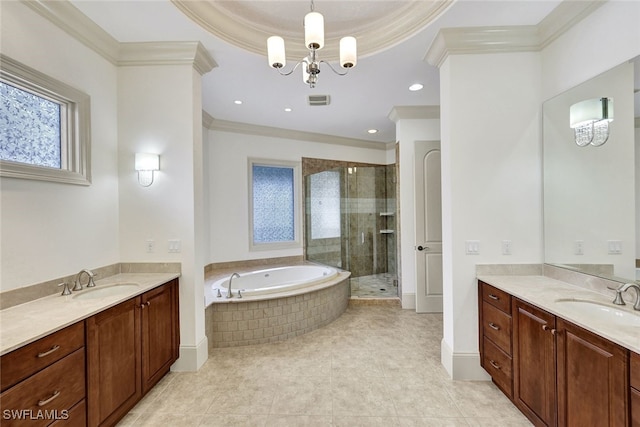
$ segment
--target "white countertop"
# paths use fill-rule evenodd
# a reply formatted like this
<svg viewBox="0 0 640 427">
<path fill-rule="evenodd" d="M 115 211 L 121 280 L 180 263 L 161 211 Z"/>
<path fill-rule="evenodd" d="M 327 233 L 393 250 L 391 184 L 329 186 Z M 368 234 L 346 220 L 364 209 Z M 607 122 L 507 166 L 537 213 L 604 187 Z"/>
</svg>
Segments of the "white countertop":
<svg viewBox="0 0 640 427">
<path fill-rule="evenodd" d="M 79 291 L 67 296 L 61 296 L 62 288 L 59 293 L 5 309 L 0 311 L 0 356 L 95 314 L 145 292 L 180 276 L 180 273 L 124 273 L 96 280 L 96 287 Z M 92 299 L 74 299 L 73 297 L 89 290 L 118 283 L 135 283 L 139 285 L 137 288 L 111 296 Z"/>
<path fill-rule="evenodd" d="M 628 303 L 624 306 L 619 306 L 612 303 L 613 298 L 596 292 L 543 276 L 477 275 L 478 279 L 557 316 L 565 319 L 592 332 L 635 352 L 640 354 L 640 327 L 629 325 L 598 321 L 589 314 L 589 310 L 572 309 L 556 301 L 560 299 L 574 299 L 591 301 L 605 305 L 613 309 L 624 311 L 640 316 L 640 312 L 633 310 L 632 305 Z"/>
</svg>

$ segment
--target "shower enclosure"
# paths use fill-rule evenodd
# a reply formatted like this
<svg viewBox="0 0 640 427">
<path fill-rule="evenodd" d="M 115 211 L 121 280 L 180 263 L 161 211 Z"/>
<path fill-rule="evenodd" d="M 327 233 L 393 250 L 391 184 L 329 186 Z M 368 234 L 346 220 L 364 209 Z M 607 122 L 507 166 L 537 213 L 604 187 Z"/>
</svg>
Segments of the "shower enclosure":
<svg viewBox="0 0 640 427">
<path fill-rule="evenodd" d="M 305 255 L 308 260 L 340 268 L 351 272 L 352 294 L 363 296 L 397 296 L 396 237 L 395 165 L 382 165 L 380 166 L 354 166 L 333 168 L 305 176 Z"/>
</svg>

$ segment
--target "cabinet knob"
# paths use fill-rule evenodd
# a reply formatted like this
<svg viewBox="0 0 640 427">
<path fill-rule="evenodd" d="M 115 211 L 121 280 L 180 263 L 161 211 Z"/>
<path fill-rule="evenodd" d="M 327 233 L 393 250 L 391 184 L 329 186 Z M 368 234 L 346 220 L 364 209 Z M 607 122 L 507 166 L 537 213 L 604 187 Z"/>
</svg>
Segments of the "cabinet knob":
<svg viewBox="0 0 640 427">
<path fill-rule="evenodd" d="M 554 328 L 550 328 L 548 325 L 544 324 L 546 325 L 542 325 L 542 330 L 545 331 L 550 331 L 552 335 L 556 335 L 560 333 Z"/>
</svg>

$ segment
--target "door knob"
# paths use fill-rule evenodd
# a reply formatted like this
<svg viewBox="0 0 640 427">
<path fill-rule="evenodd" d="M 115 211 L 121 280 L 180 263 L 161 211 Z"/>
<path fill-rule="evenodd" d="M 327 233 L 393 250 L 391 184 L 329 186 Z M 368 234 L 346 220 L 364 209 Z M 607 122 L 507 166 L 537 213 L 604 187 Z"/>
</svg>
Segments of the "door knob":
<svg viewBox="0 0 640 427">
<path fill-rule="evenodd" d="M 428 250 L 430 248 L 426 246 L 419 245 L 418 247 L 417 245 L 417 250 L 420 251 Z"/>
</svg>

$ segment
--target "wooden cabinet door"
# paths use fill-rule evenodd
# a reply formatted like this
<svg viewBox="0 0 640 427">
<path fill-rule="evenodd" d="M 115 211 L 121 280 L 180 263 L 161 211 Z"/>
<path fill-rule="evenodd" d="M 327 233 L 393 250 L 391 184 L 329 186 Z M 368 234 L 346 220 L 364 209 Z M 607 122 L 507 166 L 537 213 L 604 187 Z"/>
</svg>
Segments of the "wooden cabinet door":
<svg viewBox="0 0 640 427">
<path fill-rule="evenodd" d="M 536 426 L 556 426 L 556 380 L 555 321 L 555 316 L 514 298 L 512 314 L 513 318 L 513 357 L 514 389 L 513 398 L 516 405 Z"/>
<path fill-rule="evenodd" d="M 141 380 L 140 297 L 136 297 L 104 311 L 86 320 L 87 344 L 88 426 L 113 425 L 129 411 L 141 397 Z"/>
<path fill-rule="evenodd" d="M 627 350 L 607 340 L 559 318 L 557 324 L 558 418 L 558 425 L 563 426 L 608 426 L 613 427 L 629 425 L 629 414 L 628 354 Z"/>
<path fill-rule="evenodd" d="M 165 284 L 142 295 L 142 372 L 143 394 L 151 388 L 168 372 L 170 367 L 177 359 L 179 342 L 178 296 L 177 279 Z"/>
</svg>

